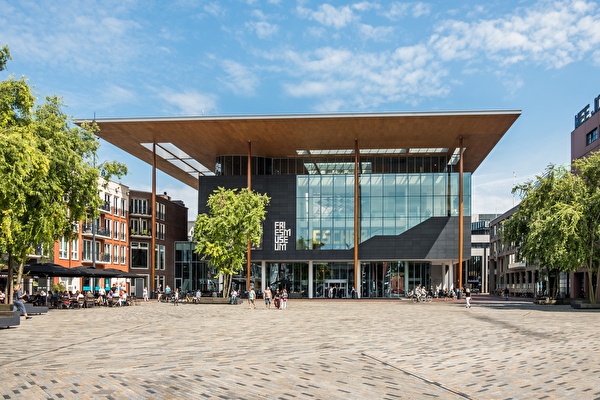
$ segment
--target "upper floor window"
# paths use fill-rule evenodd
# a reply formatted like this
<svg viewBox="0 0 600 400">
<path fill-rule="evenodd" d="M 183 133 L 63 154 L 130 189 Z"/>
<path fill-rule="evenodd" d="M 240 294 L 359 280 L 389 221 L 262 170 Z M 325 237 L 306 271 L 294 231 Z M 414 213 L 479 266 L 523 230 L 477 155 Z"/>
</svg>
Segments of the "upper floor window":
<svg viewBox="0 0 600 400">
<path fill-rule="evenodd" d="M 147 199 L 132 199 L 131 202 L 130 212 L 134 214 L 142 214 L 147 215 L 149 214 L 148 209 L 148 203 Z"/>
<path fill-rule="evenodd" d="M 69 244 L 67 239 L 63 237 L 63 238 L 60 239 L 59 246 L 59 258 L 62 259 L 67 259 L 68 257 Z"/>
<path fill-rule="evenodd" d="M 165 220 L 166 218 L 166 208 L 165 204 L 162 204 L 157 202 L 156 204 L 156 208 L 157 212 L 156 218 L 160 220 Z"/>
<path fill-rule="evenodd" d="M 71 258 L 74 260 L 78 260 L 79 258 L 79 243 L 77 239 L 75 239 L 72 241 L 71 250 Z"/>
<path fill-rule="evenodd" d="M 587 132 L 586 139 L 586 145 L 589 145 L 594 142 L 598 139 L 598 128 L 595 128 L 595 129 L 588 133 Z"/>
</svg>

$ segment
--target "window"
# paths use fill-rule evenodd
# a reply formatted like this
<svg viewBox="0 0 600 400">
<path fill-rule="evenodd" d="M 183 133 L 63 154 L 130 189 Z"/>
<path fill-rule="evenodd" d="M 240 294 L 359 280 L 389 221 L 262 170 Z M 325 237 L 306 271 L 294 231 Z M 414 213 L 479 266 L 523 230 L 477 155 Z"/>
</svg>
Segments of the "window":
<svg viewBox="0 0 600 400">
<path fill-rule="evenodd" d="M 119 260 L 119 246 L 117 245 L 113 245 L 113 262 L 114 264 L 118 264 Z"/>
<path fill-rule="evenodd" d="M 131 268 L 148 268 L 149 261 L 148 252 L 148 243 L 131 242 Z"/>
<path fill-rule="evenodd" d="M 166 216 L 166 208 L 165 204 L 162 204 L 157 202 L 156 205 L 156 212 L 157 210 L 156 218 L 159 220 L 165 220 Z"/>
<path fill-rule="evenodd" d="M 122 242 L 126 240 L 126 227 L 125 223 L 121 222 L 120 238 Z"/>
<path fill-rule="evenodd" d="M 92 254 L 93 250 L 92 245 L 92 241 L 88 240 L 84 240 L 83 243 L 83 252 L 82 257 L 84 261 L 92 261 Z M 99 261 L 100 248 L 100 244 L 99 242 L 95 242 L 95 251 L 94 253 L 96 261 Z"/>
<path fill-rule="evenodd" d="M 595 128 L 595 129 L 588 133 L 587 132 L 586 139 L 586 145 L 589 145 L 596 141 L 598 138 L 598 128 Z"/>
<path fill-rule="evenodd" d="M 111 245 L 107 243 L 105 244 L 104 245 L 104 252 L 102 255 L 102 261 L 105 262 L 110 263 L 111 261 Z"/>
<path fill-rule="evenodd" d="M 69 248 L 67 239 L 63 237 L 63 238 L 60 239 L 59 246 L 59 258 L 62 259 L 67 259 L 68 257 L 68 250 L 69 252 L 68 246 Z"/>
<path fill-rule="evenodd" d="M 79 252 L 78 243 L 79 245 L 78 239 L 74 239 L 72 242 L 71 249 L 71 258 L 74 260 L 78 260 L 79 258 Z"/>
<path fill-rule="evenodd" d="M 148 209 L 148 201 L 145 199 L 132 199 L 131 204 L 131 210 L 130 208 L 131 213 L 148 215 L 149 214 Z"/>
<path fill-rule="evenodd" d="M 127 250 L 126 246 L 121 246 L 121 256 L 120 260 L 121 264 L 125 265 L 127 260 L 126 256 L 126 252 Z"/>
<path fill-rule="evenodd" d="M 114 239 L 118 239 L 119 237 L 119 223 L 118 221 L 114 221 L 113 225 L 114 225 L 113 233 L 113 237 Z"/>
<path fill-rule="evenodd" d="M 165 234 L 165 224 L 156 222 L 156 238 L 162 240 L 164 240 L 166 235 Z"/>
<path fill-rule="evenodd" d="M 115 196 L 114 195 L 113 202 L 113 211 L 114 215 L 119 215 L 119 207 L 118 209 L 119 202 L 119 198 Z"/>
<path fill-rule="evenodd" d="M 125 199 L 121 199 L 121 216 L 124 217 L 125 217 L 126 213 L 126 201 Z"/>
<path fill-rule="evenodd" d="M 156 245 L 155 249 L 156 253 L 156 264 L 155 269 L 158 270 L 165 270 L 165 246 L 163 245 Z"/>
</svg>

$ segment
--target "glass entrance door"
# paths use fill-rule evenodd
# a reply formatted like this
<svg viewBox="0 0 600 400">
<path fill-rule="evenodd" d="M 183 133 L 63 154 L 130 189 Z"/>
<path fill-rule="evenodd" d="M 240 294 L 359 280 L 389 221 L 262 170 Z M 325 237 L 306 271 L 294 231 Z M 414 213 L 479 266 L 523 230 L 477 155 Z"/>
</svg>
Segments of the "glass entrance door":
<svg viewBox="0 0 600 400">
<path fill-rule="evenodd" d="M 362 293 L 361 297 L 365 298 L 374 297 L 384 297 L 384 274 L 383 263 L 377 262 L 372 262 L 370 263 L 364 263 L 361 265 L 362 273 Z"/>
<path fill-rule="evenodd" d="M 326 297 L 334 296 L 336 298 L 345 298 L 349 297 L 347 279 L 329 279 L 324 281 L 326 290 Z"/>
</svg>

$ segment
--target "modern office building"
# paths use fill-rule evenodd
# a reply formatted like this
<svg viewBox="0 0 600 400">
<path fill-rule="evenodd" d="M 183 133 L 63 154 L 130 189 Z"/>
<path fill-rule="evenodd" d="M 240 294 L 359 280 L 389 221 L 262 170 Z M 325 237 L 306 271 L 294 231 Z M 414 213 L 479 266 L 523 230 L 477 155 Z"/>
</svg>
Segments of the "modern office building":
<svg viewBox="0 0 600 400">
<path fill-rule="evenodd" d="M 242 116 L 173 118 L 97 119 L 100 137 L 152 165 L 154 174 L 159 169 L 198 190 L 199 212 L 207 212 L 206 199 L 217 187 L 250 189 L 270 196 L 261 246 L 251 250 L 247 269 L 234 281 L 241 291 L 250 285 L 262 290 L 266 285 L 286 287 L 292 293 L 309 297 L 324 297 L 329 287 L 335 286 L 342 297 L 350 295 L 352 287 L 361 297 L 399 297 L 416 285 L 452 288 L 465 283 L 459 261 L 471 258 L 471 175 L 520 115 L 520 111 L 492 111 Z M 214 282 L 206 263 L 197 261 L 178 277 L 187 280 L 193 289 Z"/>
<path fill-rule="evenodd" d="M 466 270 L 464 274 L 466 278 L 467 286 L 470 287 L 472 292 L 486 293 L 490 292 L 489 280 L 490 236 L 490 222 L 499 216 L 498 214 L 476 214 L 471 216 L 471 256 L 465 266 Z"/>
<path fill-rule="evenodd" d="M 510 296 L 525 296 L 530 297 L 547 295 L 562 298 L 571 298 L 571 279 L 568 273 L 550 271 L 546 268 L 535 263 L 530 263 L 525 260 L 518 260 L 517 253 L 517 248 L 513 245 L 506 243 L 502 240 L 503 222 L 511 218 L 514 213 L 518 211 L 519 206 L 517 205 L 490 222 L 490 249 L 489 272 L 489 287 L 490 293 L 502 294 L 505 288 L 509 289 Z"/>
</svg>

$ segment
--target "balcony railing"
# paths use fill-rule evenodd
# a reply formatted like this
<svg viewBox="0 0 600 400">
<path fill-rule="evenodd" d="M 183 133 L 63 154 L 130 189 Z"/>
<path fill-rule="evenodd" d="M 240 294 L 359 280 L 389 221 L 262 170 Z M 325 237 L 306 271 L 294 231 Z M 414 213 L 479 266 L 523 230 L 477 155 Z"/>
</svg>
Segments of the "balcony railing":
<svg viewBox="0 0 600 400">
<path fill-rule="evenodd" d="M 110 213 L 111 211 L 111 207 L 110 203 L 105 203 L 99 207 L 100 210 L 105 211 Z"/>
<path fill-rule="evenodd" d="M 111 230 L 106 228 L 103 228 L 95 227 L 95 232 L 97 236 L 101 236 L 110 238 L 111 236 Z M 90 235 L 94 233 L 94 225 L 92 224 L 83 224 L 82 227 L 82 233 L 88 235 Z"/>
<path fill-rule="evenodd" d="M 150 237 L 152 236 L 152 231 L 150 230 L 144 230 L 140 231 L 132 229 L 130 232 L 131 236 L 135 236 Z"/>
<path fill-rule="evenodd" d="M 129 212 L 130 216 L 136 216 L 134 215 L 143 216 L 150 216 L 152 215 L 152 211 L 150 207 L 147 208 L 143 210 L 138 208 L 133 208 L 135 207 L 130 206 Z"/>
</svg>

